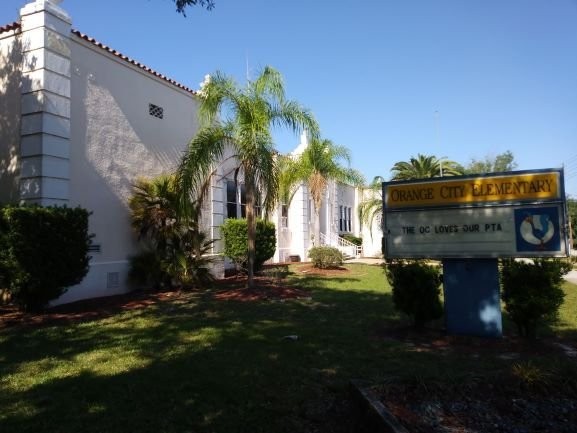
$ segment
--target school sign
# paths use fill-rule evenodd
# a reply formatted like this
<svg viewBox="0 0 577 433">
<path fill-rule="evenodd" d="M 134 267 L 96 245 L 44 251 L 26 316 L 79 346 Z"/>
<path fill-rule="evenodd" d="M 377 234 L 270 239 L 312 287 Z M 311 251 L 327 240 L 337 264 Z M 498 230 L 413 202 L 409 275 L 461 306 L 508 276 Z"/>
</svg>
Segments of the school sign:
<svg viewBox="0 0 577 433">
<path fill-rule="evenodd" d="M 383 249 L 386 258 L 489 258 L 512 257 L 566 257 L 569 252 L 563 173 L 561 169 L 522 171 L 476 176 L 463 176 L 412 181 L 383 183 L 384 212 Z"/>
</svg>

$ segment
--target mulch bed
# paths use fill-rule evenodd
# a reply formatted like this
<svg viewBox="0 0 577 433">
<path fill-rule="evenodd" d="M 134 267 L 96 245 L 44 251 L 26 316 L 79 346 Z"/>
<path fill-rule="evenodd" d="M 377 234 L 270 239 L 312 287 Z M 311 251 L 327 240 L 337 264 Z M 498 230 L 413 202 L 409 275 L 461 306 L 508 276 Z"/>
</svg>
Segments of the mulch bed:
<svg viewBox="0 0 577 433">
<path fill-rule="evenodd" d="M 566 386 L 525 386 L 504 376 L 502 380 L 491 383 L 486 380 L 478 379 L 456 385 L 438 385 L 427 383 L 390 384 L 380 389 L 381 399 L 389 411 L 412 433 L 531 433 L 536 432 L 575 433 L 577 429 L 577 391 Z"/>
<path fill-rule="evenodd" d="M 183 297 L 192 292 L 170 291 L 137 290 L 126 294 L 88 299 L 50 308 L 41 314 L 22 313 L 15 305 L 0 305 L 0 329 L 15 326 L 29 326 L 62 325 L 107 317 L 122 311 L 144 308 Z M 310 291 L 296 287 L 288 286 L 285 279 L 259 276 L 255 277 L 256 288 L 250 290 L 246 288 L 246 275 L 233 275 L 215 282 L 214 287 L 205 292 L 211 293 L 214 299 L 221 301 L 229 300 L 249 302 L 277 300 L 278 301 L 310 297 Z M 333 272 L 342 272 L 342 270 L 336 270 Z"/>
</svg>

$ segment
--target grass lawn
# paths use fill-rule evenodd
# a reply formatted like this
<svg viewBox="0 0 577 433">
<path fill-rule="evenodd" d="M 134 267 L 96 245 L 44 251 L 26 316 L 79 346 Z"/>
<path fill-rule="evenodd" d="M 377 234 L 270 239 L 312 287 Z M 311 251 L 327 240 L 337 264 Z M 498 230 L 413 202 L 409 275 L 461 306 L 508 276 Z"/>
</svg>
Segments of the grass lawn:
<svg viewBox="0 0 577 433">
<path fill-rule="evenodd" d="M 349 379 L 377 382 L 395 377 L 454 382 L 471 375 L 491 376 L 497 371 L 511 368 L 513 360 L 482 352 L 473 354 L 470 350 L 439 351 L 383 336 L 383 331 L 404 323 L 393 309 L 390 292 L 381 267 L 351 263 L 348 273 L 333 277 L 291 274 L 287 280 L 311 290 L 311 298 L 297 300 L 246 302 L 214 299 L 210 291 L 175 296 L 173 300 L 83 323 L 56 326 L 7 328 L 0 331 L 0 432 L 273 432 L 346 431 L 346 422 L 339 419 L 339 406 L 347 397 Z M 577 335 L 577 286 L 566 283 L 567 299 L 561 314 L 561 322 L 548 332 L 575 339 Z M 542 350 L 533 360 L 537 365 L 559 365 L 568 362 L 562 354 Z M 282 338 L 289 335 L 299 336 L 296 340 Z"/>
</svg>

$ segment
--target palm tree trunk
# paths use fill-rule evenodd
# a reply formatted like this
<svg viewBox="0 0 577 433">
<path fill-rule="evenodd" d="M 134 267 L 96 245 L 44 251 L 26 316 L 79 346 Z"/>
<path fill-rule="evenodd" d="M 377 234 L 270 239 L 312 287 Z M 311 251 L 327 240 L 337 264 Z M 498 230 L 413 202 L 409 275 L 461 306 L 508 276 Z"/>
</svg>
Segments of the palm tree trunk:
<svg viewBox="0 0 577 433">
<path fill-rule="evenodd" d="M 320 238 L 320 210 L 315 204 L 314 209 L 314 239 L 313 246 L 319 246 L 321 245 Z"/>
<path fill-rule="evenodd" d="M 252 180 L 253 173 L 245 172 L 246 202 L 247 233 L 248 259 L 247 268 L 248 266 L 248 279 L 247 283 L 248 289 L 254 288 L 254 270 L 256 251 L 256 231 L 255 204 L 254 183 Z"/>
</svg>

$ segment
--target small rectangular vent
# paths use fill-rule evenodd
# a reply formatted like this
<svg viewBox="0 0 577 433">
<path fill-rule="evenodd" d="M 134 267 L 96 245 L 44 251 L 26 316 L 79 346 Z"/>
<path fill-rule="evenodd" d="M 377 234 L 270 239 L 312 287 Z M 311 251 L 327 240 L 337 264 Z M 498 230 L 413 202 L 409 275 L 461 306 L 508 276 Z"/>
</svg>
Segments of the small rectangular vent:
<svg viewBox="0 0 577 433">
<path fill-rule="evenodd" d="M 163 111 L 164 111 L 162 107 L 156 105 L 151 103 L 149 103 L 149 114 L 154 117 L 156 117 L 160 119 L 163 119 L 164 116 Z"/>
<path fill-rule="evenodd" d="M 120 286 L 120 276 L 119 272 L 111 272 L 107 273 L 107 289 L 112 289 L 121 287 Z"/>
<path fill-rule="evenodd" d="M 101 245 L 99 244 L 91 244 L 90 246 L 89 244 L 88 251 L 90 253 L 100 253 L 101 251 Z"/>
</svg>

